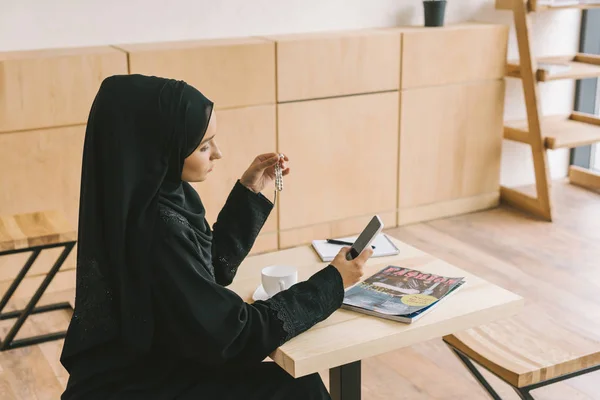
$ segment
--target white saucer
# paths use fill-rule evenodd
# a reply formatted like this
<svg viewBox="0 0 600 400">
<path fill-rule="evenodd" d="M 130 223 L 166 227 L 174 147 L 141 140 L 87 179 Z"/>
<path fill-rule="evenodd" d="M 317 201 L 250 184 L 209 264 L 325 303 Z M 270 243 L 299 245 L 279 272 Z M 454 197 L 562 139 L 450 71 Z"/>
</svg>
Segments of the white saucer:
<svg viewBox="0 0 600 400">
<path fill-rule="evenodd" d="M 262 285 L 261 283 L 255 291 L 252 297 L 254 301 L 261 300 L 268 300 L 270 297 L 265 291 Z"/>
</svg>

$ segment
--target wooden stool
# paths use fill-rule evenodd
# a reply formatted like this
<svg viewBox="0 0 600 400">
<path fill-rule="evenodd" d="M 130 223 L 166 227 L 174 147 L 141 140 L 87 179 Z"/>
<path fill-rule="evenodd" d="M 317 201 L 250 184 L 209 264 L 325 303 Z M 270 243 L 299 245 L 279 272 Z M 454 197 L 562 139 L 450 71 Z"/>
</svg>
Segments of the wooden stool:
<svg viewBox="0 0 600 400">
<path fill-rule="evenodd" d="M 549 320 L 535 320 L 535 327 L 529 327 L 515 319 L 511 319 L 499 323 L 468 330 L 457 334 L 444 337 L 446 343 L 494 400 L 503 400 L 478 370 L 472 360 L 511 386 L 522 399 L 530 400 L 534 399 L 530 393 L 532 390 L 574 377 L 595 371 L 600 369 L 600 342 L 574 334 L 569 329 Z"/>
<path fill-rule="evenodd" d="M 76 231 L 71 228 L 65 218 L 60 212 L 51 211 L 7 216 L 0 216 L 0 256 L 5 255 L 26 252 L 33 252 L 0 301 L 0 320 L 15 319 L 16 321 L 6 336 L 0 343 L 0 351 L 36 344 L 65 337 L 66 332 L 51 333 L 17 340 L 13 340 L 29 315 L 62 309 L 72 309 L 70 302 L 64 302 L 36 307 L 36 305 L 72 250 L 76 243 Z M 2 313 L 8 302 L 43 249 L 65 247 L 24 309 L 11 312 Z"/>
</svg>

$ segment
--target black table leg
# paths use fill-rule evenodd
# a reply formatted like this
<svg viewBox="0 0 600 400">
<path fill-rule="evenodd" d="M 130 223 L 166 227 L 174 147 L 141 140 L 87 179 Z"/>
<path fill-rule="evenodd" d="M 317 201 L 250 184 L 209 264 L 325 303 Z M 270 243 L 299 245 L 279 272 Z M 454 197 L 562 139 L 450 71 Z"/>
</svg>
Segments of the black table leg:
<svg viewBox="0 0 600 400">
<path fill-rule="evenodd" d="M 361 400 L 361 360 L 358 361 L 330 369 L 330 393 L 333 400 Z"/>
<path fill-rule="evenodd" d="M 69 242 L 60 245 L 65 248 L 55 263 L 50 270 L 33 296 L 24 309 L 7 313 L 0 314 L 0 320 L 16 318 L 17 319 L 14 324 L 0 344 L 0 351 L 21 347 L 53 340 L 60 339 L 65 337 L 66 332 L 59 332 L 31 337 L 18 340 L 13 340 L 30 314 L 42 313 L 59 309 L 72 308 L 68 302 L 48 305 L 36 308 L 35 306 L 44 293 L 47 288 L 75 245 L 75 242 Z M 40 246 L 35 249 L 23 268 L 13 282 L 11 286 L 0 301 L 0 313 L 6 305 L 10 298 L 16 290 L 42 249 L 56 246 Z"/>
</svg>

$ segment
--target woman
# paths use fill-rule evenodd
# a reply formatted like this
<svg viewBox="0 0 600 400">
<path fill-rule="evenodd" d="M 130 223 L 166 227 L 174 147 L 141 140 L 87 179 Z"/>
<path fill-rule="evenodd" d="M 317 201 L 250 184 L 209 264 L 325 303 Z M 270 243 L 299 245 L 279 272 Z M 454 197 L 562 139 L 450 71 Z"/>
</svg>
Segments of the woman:
<svg viewBox="0 0 600 400">
<path fill-rule="evenodd" d="M 273 183 L 275 165 L 280 162 L 285 174 L 290 173 L 285 162 L 276 153 L 259 156 L 235 184 L 212 229 L 207 224 L 203 205 L 197 193 L 188 182 L 204 181 L 221 155 L 216 142 L 216 124 L 212 103 L 197 90 L 181 81 L 137 75 L 108 77 L 102 84 L 90 111 L 85 138 L 80 201 L 76 301 L 60 361 L 71 375 L 62 400 L 128 399 L 325 399 L 330 397 L 317 374 L 294 380 L 276 365 L 262 360 L 283 343 L 325 319 L 341 305 L 345 288 L 357 282 L 371 250 L 352 261 L 346 261 L 346 247 L 331 264 L 308 279 L 264 301 L 248 304 L 226 287 L 233 279 L 239 266 L 250 250 L 273 205 L 260 191 Z"/>
</svg>

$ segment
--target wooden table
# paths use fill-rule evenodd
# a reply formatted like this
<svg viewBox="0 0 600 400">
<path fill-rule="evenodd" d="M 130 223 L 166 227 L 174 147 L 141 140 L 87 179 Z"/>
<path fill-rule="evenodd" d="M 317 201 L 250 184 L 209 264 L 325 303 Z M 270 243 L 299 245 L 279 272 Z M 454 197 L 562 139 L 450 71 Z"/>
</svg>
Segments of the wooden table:
<svg viewBox="0 0 600 400">
<path fill-rule="evenodd" d="M 360 360 L 481 325 L 516 314 L 524 304 L 523 298 L 404 243 L 390 237 L 400 250 L 400 255 L 380 258 L 372 258 L 367 262 L 364 279 L 388 265 L 413 268 L 440 275 L 466 277 L 466 282 L 461 289 L 443 301 L 420 320 L 409 325 L 340 309 L 324 321 L 284 344 L 270 356 L 276 363 L 295 378 L 330 369 L 330 391 L 333 399 L 355 400 L 360 399 Z M 243 262 L 235 279 L 230 288 L 248 302 L 252 302 L 252 296 L 260 281 L 261 268 L 271 265 L 292 265 L 298 267 L 300 281 L 304 280 L 325 266 L 310 245 L 249 257 Z"/>
<path fill-rule="evenodd" d="M 15 323 L 0 343 L 0 351 L 36 344 L 65 337 L 66 332 L 58 332 L 15 340 L 13 340 L 29 315 L 62 309 L 72 308 L 68 301 L 36 307 L 38 302 L 76 244 L 77 234 L 60 212 L 56 211 L 39 212 L 6 216 L 0 216 L 0 256 L 25 252 L 31 252 L 30 256 L 5 293 L 0 301 L 0 320 L 11 319 L 16 319 Z M 2 312 L 43 249 L 63 247 L 63 250 L 24 309 L 8 312 Z"/>
</svg>

